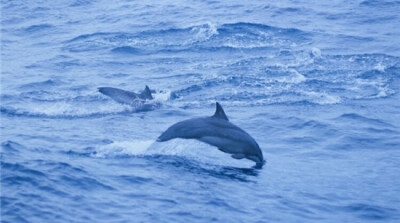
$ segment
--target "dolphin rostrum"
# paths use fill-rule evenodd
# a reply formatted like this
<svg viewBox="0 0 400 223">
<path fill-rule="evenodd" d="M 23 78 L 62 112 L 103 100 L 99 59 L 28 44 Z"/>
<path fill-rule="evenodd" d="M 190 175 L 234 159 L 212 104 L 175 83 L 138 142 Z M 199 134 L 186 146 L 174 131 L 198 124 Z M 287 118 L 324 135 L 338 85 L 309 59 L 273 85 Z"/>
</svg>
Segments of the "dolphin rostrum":
<svg viewBox="0 0 400 223">
<path fill-rule="evenodd" d="M 231 158 L 240 159 L 245 158 L 256 162 L 256 167 L 261 168 L 264 163 L 263 155 L 256 141 L 246 132 L 229 121 L 221 105 L 217 101 L 216 106 L 216 110 L 214 115 L 209 117 L 195 118 L 182 121 L 171 126 L 158 137 L 157 141 L 162 142 L 176 138 L 191 139 L 195 139 L 217 147 L 220 151 L 231 154 Z"/>
<path fill-rule="evenodd" d="M 99 92 L 110 97 L 116 101 L 123 104 L 132 104 L 135 102 L 140 101 L 149 100 L 153 99 L 151 92 L 148 86 L 146 85 L 145 89 L 140 93 L 136 93 L 116 88 L 108 87 L 102 87 L 98 88 Z"/>
</svg>

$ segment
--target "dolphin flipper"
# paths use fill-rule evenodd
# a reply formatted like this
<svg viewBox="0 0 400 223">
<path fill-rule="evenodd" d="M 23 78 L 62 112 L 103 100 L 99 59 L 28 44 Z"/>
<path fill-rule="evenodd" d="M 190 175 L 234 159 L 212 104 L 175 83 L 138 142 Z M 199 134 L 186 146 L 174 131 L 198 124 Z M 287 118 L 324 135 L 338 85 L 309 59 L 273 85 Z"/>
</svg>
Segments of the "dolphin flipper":
<svg viewBox="0 0 400 223">
<path fill-rule="evenodd" d="M 232 158 L 237 159 L 242 159 L 246 157 L 245 155 L 241 153 L 239 153 L 231 155 Z"/>
<path fill-rule="evenodd" d="M 222 151 L 220 152 L 228 153 L 228 151 L 227 150 L 220 147 L 218 147 L 218 150 Z"/>
</svg>

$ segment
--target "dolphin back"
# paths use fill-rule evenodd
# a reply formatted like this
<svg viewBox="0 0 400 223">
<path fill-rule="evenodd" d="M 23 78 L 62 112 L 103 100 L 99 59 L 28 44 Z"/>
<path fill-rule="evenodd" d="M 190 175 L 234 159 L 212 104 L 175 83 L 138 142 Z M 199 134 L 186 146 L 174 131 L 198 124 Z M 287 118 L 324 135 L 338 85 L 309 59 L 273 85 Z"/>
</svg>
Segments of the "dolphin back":
<svg viewBox="0 0 400 223">
<path fill-rule="evenodd" d="M 132 104 L 133 101 L 137 99 L 139 99 L 139 95 L 133 92 L 126 91 L 121 89 L 109 87 L 102 87 L 98 88 L 99 92 L 110 97 L 116 101 L 120 103 L 127 104 Z"/>
<path fill-rule="evenodd" d="M 176 138 L 191 139 L 195 139 L 200 138 L 206 135 L 207 135 L 210 130 L 211 129 L 207 128 L 207 123 L 204 122 L 204 118 L 194 118 L 196 119 L 191 119 L 179 122 L 171 126 L 158 137 L 157 141 L 161 142 L 170 140 Z"/>
<path fill-rule="evenodd" d="M 187 121 L 182 121 L 175 124 L 171 126 L 158 137 L 157 141 L 162 142 L 170 140 L 176 138 L 188 138 L 188 135 L 186 134 L 190 133 L 189 129 L 187 128 L 190 126 L 186 125 L 192 120 L 185 120 Z"/>
</svg>

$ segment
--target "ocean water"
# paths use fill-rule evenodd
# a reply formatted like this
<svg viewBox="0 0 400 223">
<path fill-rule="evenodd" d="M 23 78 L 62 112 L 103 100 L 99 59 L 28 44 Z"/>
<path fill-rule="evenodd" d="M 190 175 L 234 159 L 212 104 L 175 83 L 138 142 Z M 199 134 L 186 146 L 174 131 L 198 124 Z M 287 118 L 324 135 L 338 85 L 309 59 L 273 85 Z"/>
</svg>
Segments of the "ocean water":
<svg viewBox="0 0 400 223">
<path fill-rule="evenodd" d="M 1 222 L 276 222 L 400 222 L 400 0 L 319 1 L 291 0 L 267 1 L 166 1 L 96 0 L 18 1 L 1 0 Z M 216 101 L 220 102 L 231 121 L 251 134 L 261 147 L 266 163 L 262 169 L 255 169 L 250 161 L 233 159 L 215 148 L 197 141 L 178 139 L 160 143 L 154 140 L 168 127 L 178 121 L 213 114 Z M 98 92 L 96 88 L 105 86 L 140 92 L 146 84 L 152 89 L 156 100 L 132 106 L 120 104 Z"/>
</svg>

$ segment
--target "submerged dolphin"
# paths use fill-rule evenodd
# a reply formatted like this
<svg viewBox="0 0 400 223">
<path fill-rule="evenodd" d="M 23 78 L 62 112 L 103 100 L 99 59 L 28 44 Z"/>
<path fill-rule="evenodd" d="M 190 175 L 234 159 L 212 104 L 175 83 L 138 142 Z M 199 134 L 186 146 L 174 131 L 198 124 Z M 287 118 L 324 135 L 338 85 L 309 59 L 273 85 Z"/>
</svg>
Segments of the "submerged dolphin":
<svg viewBox="0 0 400 223">
<path fill-rule="evenodd" d="M 102 87 L 98 88 L 99 92 L 110 97 L 116 101 L 120 103 L 127 104 L 132 104 L 137 101 L 139 100 L 140 101 L 149 100 L 153 99 L 151 92 L 147 84 L 145 88 L 140 94 L 116 88 L 108 87 Z"/>
<path fill-rule="evenodd" d="M 175 124 L 170 127 L 158 137 L 157 141 L 161 142 L 170 140 L 176 138 L 191 139 L 195 139 L 217 147 L 221 151 L 227 153 L 232 154 L 232 158 L 239 159 L 245 158 L 256 162 L 256 167 L 261 167 L 264 163 L 263 155 L 257 143 L 250 135 L 240 128 L 230 122 L 221 106 L 217 101 L 216 106 L 216 111 L 214 115 L 209 117 L 195 118 L 182 121 Z"/>
</svg>

